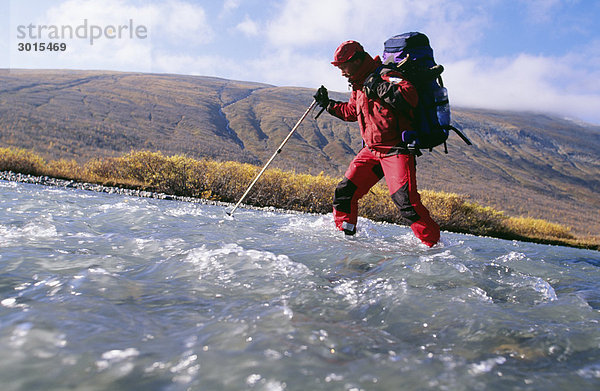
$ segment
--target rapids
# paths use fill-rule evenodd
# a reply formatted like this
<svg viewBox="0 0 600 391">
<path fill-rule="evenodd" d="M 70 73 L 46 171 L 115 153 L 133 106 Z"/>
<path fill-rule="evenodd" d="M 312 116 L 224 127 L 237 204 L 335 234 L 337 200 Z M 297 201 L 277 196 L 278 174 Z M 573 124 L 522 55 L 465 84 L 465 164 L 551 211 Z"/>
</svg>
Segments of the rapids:
<svg viewBox="0 0 600 391">
<path fill-rule="evenodd" d="M 407 227 L 375 223 L 361 218 L 357 235 L 349 240 L 333 229 L 332 216 L 240 209 L 229 219 L 225 207 L 0 181 L 0 381 L 3 390 L 400 390 L 600 390 L 600 256 L 598 252 L 442 232 L 442 242 L 431 249 L 420 244 Z"/>
</svg>

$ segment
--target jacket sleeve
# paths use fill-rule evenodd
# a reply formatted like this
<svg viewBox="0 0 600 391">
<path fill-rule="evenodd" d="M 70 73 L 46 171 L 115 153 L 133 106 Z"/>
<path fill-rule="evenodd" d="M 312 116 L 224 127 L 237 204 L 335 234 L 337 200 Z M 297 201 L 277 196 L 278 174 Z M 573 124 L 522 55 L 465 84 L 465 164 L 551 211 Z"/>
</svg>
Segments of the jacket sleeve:
<svg viewBox="0 0 600 391">
<path fill-rule="evenodd" d="M 355 96 L 355 92 L 353 91 L 350 98 L 348 102 L 344 102 L 332 101 L 327 108 L 327 111 L 331 114 L 345 121 L 352 122 L 357 121 L 357 113 Z"/>
<path fill-rule="evenodd" d="M 410 111 L 418 105 L 418 96 L 416 88 L 413 84 L 403 79 L 395 77 L 389 77 L 383 76 L 382 82 L 377 85 L 376 90 L 377 96 L 386 103 L 398 110 L 404 112 L 412 112 Z"/>
</svg>

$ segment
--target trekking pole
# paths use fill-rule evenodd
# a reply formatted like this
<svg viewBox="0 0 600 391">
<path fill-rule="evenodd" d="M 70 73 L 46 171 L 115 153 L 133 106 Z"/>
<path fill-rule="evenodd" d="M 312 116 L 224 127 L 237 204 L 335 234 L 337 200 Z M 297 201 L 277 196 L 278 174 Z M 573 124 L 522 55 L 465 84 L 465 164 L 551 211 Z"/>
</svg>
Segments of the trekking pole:
<svg viewBox="0 0 600 391">
<path fill-rule="evenodd" d="M 300 124 L 317 103 L 315 99 L 309 107 L 291 130 L 290 132 L 280 145 L 276 151 L 267 162 L 258 174 L 251 183 L 245 192 L 231 211 L 226 213 L 231 217 L 235 211 L 245 198 L 258 180 L 259 179 L 276 156 L 276 155 L 280 153 L 283 147 L 288 141 L 296 130 Z"/>
</svg>

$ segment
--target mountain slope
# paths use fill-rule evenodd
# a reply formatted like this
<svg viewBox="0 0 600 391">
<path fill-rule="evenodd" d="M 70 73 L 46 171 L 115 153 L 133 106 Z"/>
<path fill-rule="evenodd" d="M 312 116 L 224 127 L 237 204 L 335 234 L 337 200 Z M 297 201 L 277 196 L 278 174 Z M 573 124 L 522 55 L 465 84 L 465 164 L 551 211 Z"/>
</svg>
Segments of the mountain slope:
<svg viewBox="0 0 600 391">
<path fill-rule="evenodd" d="M 65 158 L 83 162 L 92 157 L 120 155 L 134 149 L 160 150 L 166 153 L 263 164 L 272 154 L 312 101 L 313 90 L 205 77 L 89 71 L 52 71 L 0 70 L 0 146 L 13 146 L 32 149 L 50 159 Z M 585 126 L 565 119 L 532 113 L 501 112 L 454 108 L 453 121 L 475 144 L 467 147 L 455 134 L 449 139 L 449 155 L 444 155 L 442 149 L 424 153 L 418 160 L 419 187 L 460 193 L 470 196 L 472 200 L 515 214 L 542 218 L 574 227 L 576 233 L 595 235 L 600 231 L 600 158 L 600 127 Z M 304 172 L 342 175 L 350 160 L 362 146 L 357 124 L 343 122 L 324 113 L 316 122 L 313 115 L 308 117 L 272 166 Z M 334 99 L 347 100 L 347 94 L 332 94 Z"/>
</svg>

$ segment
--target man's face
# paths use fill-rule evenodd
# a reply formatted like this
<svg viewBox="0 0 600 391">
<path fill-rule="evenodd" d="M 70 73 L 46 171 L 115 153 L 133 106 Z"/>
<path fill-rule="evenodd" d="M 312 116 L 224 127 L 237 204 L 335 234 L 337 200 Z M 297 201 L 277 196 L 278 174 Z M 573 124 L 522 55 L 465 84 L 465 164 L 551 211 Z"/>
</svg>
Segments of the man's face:
<svg viewBox="0 0 600 391">
<path fill-rule="evenodd" d="M 360 67 L 361 63 L 360 59 L 355 59 L 338 65 L 337 67 L 341 70 L 342 76 L 347 77 L 345 78 L 350 79 L 356 74 Z"/>
</svg>

